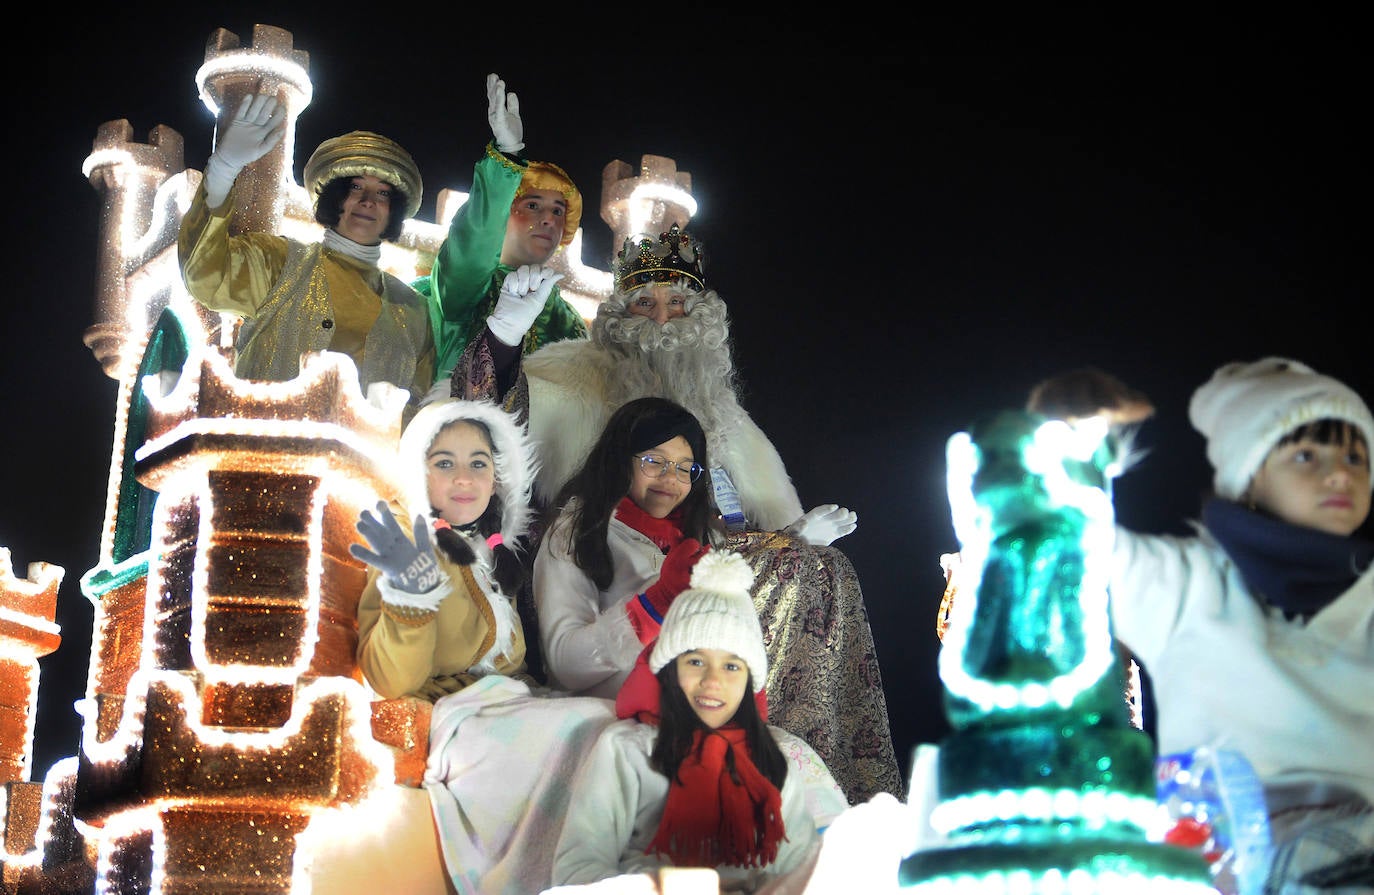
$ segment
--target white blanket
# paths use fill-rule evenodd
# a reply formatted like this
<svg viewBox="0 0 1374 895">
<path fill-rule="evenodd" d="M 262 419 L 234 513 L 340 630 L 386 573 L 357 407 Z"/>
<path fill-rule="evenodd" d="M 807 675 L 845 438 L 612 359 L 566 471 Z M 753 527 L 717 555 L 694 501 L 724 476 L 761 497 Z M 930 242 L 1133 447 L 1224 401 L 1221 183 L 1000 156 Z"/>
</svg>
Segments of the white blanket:
<svg viewBox="0 0 1374 895">
<path fill-rule="evenodd" d="M 491 675 L 435 703 L 430 732 L 430 752 L 424 783 L 430 797 L 447 871 L 459 895 L 531 895 L 550 886 L 552 860 L 570 795 L 569 785 L 584 755 L 605 725 L 615 720 L 614 703 L 607 699 L 533 693 L 525 683 L 499 675 Z"/>
</svg>

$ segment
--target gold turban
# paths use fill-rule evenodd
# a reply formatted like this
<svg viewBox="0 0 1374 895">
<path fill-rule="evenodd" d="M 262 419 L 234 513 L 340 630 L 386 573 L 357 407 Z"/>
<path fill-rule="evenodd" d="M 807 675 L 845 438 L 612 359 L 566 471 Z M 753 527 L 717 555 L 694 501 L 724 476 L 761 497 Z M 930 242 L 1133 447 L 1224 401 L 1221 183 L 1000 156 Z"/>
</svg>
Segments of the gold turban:
<svg viewBox="0 0 1374 895">
<path fill-rule="evenodd" d="M 572 241 L 580 224 L 583 210 L 581 194 L 567 173 L 558 166 L 547 162 L 531 161 L 523 172 L 521 181 L 516 193 L 516 199 L 531 189 L 560 192 L 567 203 L 563 235 L 560 241 L 560 246 L 566 246 Z"/>
<path fill-rule="evenodd" d="M 317 201 L 322 188 L 336 178 L 371 175 L 403 191 L 407 199 L 404 218 L 413 218 L 419 211 L 423 194 L 423 183 L 418 169 L 409 153 L 398 144 L 384 136 L 366 131 L 355 131 L 324 141 L 312 154 L 304 168 L 305 185 L 313 201 Z"/>
</svg>

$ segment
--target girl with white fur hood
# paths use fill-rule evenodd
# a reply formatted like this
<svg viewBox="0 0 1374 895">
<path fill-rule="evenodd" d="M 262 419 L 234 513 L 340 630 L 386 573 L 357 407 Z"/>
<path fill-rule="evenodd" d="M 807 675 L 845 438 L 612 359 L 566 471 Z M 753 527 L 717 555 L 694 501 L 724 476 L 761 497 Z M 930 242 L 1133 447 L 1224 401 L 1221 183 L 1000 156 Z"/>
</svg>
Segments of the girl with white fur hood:
<svg viewBox="0 0 1374 895">
<path fill-rule="evenodd" d="M 536 685 L 525 671 L 525 636 L 512 601 L 526 573 L 511 548 L 526 531 L 535 460 L 527 435 L 510 414 L 485 401 L 445 400 L 423 406 L 403 432 L 398 450 L 403 472 L 402 508 L 379 504 L 375 512 L 364 511 L 356 527 L 372 548 L 354 544 L 350 552 L 374 567 L 359 605 L 359 664 L 368 683 L 383 697 L 415 696 L 434 702 L 423 787 L 428 792 L 449 884 L 460 895 L 528 895 L 549 885 L 554 848 L 568 803 L 567 782 L 601 729 L 615 718 L 609 699 L 569 696 Z M 413 530 L 408 538 L 401 519 Z"/>
<path fill-rule="evenodd" d="M 512 548 L 528 527 L 530 494 L 536 459 L 526 433 L 511 416 L 489 402 L 449 400 L 423 406 L 407 426 L 398 445 L 404 507 L 390 507 L 379 501 L 375 514 L 364 510 L 356 527 L 372 547 L 353 544 L 350 552 L 373 567 L 358 607 L 359 641 L 357 657 L 366 681 L 384 698 L 416 696 L 432 702 L 466 687 L 484 675 L 496 673 L 531 681 L 525 670 L 525 636 L 511 599 L 521 584 L 523 569 Z M 400 520 L 414 533 L 407 538 Z"/>
</svg>

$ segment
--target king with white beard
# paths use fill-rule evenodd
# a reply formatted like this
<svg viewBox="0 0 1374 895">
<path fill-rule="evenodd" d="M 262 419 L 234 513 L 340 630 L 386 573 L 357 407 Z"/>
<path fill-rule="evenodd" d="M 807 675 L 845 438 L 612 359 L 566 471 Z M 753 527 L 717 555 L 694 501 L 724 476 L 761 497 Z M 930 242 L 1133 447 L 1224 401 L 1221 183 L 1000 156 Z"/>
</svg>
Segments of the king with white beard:
<svg viewBox="0 0 1374 895">
<path fill-rule="evenodd" d="M 703 280 L 701 245 L 675 225 L 656 240 L 627 241 L 615 264 L 616 290 L 599 308 L 588 339 L 551 343 L 525 357 L 487 333 L 475 338 L 454 371 L 454 396 L 503 398 L 507 409 L 525 416 L 540 457 L 535 497 L 545 507 L 557 506 L 560 490 L 579 469 L 608 419 L 624 402 L 649 395 L 670 399 L 690 411 L 703 426 L 718 509 L 730 528 L 721 545 L 744 554 L 755 569 L 754 601 L 765 633 L 769 661 L 768 688 L 771 722 L 804 738 L 823 758 L 852 804 L 882 792 L 903 795 L 872 636 L 857 576 L 848 558 L 831 543 L 856 529 L 856 514 L 832 503 L 805 512 L 777 449 L 739 403 L 726 304 Z"/>
</svg>

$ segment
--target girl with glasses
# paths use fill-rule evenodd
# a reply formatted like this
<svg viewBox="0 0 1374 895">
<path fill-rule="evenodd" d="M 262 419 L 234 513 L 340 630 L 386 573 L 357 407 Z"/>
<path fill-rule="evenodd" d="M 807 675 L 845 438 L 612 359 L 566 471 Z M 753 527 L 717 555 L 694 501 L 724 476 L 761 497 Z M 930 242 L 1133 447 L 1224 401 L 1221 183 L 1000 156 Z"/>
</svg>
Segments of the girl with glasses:
<svg viewBox="0 0 1374 895">
<path fill-rule="evenodd" d="M 656 637 L 668 608 L 688 584 L 694 564 L 722 534 L 712 505 L 705 436 L 697 419 L 678 404 L 662 398 L 648 397 L 629 401 L 611 417 L 583 465 L 556 499 L 559 515 L 545 535 L 534 564 L 533 588 L 545 661 L 551 686 L 574 693 L 614 698 L 642 649 Z"/>
</svg>

